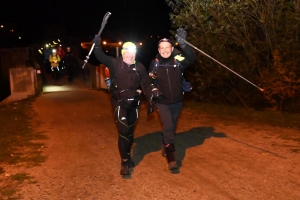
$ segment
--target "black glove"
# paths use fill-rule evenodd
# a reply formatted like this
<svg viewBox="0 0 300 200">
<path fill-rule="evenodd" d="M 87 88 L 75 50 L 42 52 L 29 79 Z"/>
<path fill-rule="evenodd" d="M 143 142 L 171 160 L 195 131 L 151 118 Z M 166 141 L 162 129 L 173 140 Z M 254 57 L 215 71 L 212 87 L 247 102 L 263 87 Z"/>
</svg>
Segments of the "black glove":
<svg viewBox="0 0 300 200">
<path fill-rule="evenodd" d="M 157 88 L 153 88 L 151 93 L 152 93 L 153 98 L 161 99 L 162 98 L 162 94 Z"/>
<path fill-rule="evenodd" d="M 101 38 L 96 35 L 95 35 L 92 41 L 92 43 L 95 43 L 95 47 L 99 47 L 101 43 Z"/>
<path fill-rule="evenodd" d="M 177 41 L 181 48 L 182 46 L 182 48 L 185 47 L 186 44 L 185 41 L 183 41 L 186 40 L 186 31 L 182 28 L 178 28 L 177 31 L 177 35 L 180 37 L 176 37 Z M 183 39 L 184 39 L 185 40 L 181 40 Z M 183 38 L 181 39 L 179 38 Z"/>
<path fill-rule="evenodd" d="M 147 115 L 148 115 L 153 112 L 154 112 L 155 108 L 155 106 L 152 101 L 148 103 L 148 108 Z"/>
</svg>

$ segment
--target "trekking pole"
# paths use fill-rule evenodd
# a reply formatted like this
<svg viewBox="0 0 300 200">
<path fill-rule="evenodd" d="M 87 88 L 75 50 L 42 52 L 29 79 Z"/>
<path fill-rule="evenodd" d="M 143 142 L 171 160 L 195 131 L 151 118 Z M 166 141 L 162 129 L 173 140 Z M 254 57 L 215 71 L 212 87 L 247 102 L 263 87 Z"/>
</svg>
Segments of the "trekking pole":
<svg viewBox="0 0 300 200">
<path fill-rule="evenodd" d="M 262 91 L 263 93 L 264 89 L 259 87 L 245 78 L 234 71 L 228 67 L 212 57 L 207 54 L 196 47 L 176 34 L 175 37 L 180 39 L 184 41 L 184 42 L 198 51 L 209 58 L 216 62 L 236 75 L 238 76 L 252 85 L 257 88 L 261 91 Z"/>
<path fill-rule="evenodd" d="M 104 15 L 103 20 L 101 26 L 101 27 L 98 33 L 95 37 L 100 37 L 100 35 L 102 32 L 106 24 L 108 19 L 111 14 L 112 13 L 108 12 Z M 88 55 L 87 55 L 85 60 L 84 61 L 84 65 L 83 63 L 82 69 L 84 68 L 88 61 L 90 55 L 94 48 L 95 44 L 96 43 L 93 43 L 89 52 Z"/>
</svg>

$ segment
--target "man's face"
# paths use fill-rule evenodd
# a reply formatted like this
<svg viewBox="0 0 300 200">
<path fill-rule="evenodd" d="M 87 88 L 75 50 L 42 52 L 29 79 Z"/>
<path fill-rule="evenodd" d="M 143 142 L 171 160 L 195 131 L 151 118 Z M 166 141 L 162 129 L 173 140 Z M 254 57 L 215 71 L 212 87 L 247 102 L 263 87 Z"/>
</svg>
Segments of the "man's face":
<svg viewBox="0 0 300 200">
<path fill-rule="evenodd" d="M 127 51 L 123 51 L 125 52 L 122 54 L 123 61 L 127 64 L 129 64 L 129 65 L 134 63 L 136 56 L 136 52 Z"/>
<path fill-rule="evenodd" d="M 164 58 L 169 58 L 171 54 L 173 51 L 174 47 L 168 42 L 161 42 L 159 45 L 158 50 L 159 54 Z"/>
</svg>

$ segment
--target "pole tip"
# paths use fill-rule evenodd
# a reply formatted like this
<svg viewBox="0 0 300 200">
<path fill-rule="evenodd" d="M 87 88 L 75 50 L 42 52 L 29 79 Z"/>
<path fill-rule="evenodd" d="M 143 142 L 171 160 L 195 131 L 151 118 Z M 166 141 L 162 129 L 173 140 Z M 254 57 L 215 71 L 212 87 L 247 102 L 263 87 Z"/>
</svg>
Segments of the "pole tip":
<svg viewBox="0 0 300 200">
<path fill-rule="evenodd" d="M 264 92 L 264 89 L 263 88 L 259 88 L 260 91 Z"/>
</svg>

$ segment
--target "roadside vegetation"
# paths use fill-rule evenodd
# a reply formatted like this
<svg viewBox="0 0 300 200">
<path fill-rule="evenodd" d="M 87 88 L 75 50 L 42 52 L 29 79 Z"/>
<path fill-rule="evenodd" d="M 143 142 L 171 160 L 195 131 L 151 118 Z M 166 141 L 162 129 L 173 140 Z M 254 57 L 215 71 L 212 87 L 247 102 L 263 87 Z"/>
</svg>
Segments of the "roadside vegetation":
<svg viewBox="0 0 300 200">
<path fill-rule="evenodd" d="M 248 0 L 235 1 L 229 0 L 165 0 L 172 10 L 170 17 L 174 30 L 180 26 L 187 30 L 187 40 L 202 51 L 214 58 L 265 91 L 263 92 L 201 53 L 195 50 L 198 54 L 197 62 L 184 75 L 192 82 L 194 99 L 200 102 L 208 102 L 229 105 L 235 105 L 262 110 L 272 110 L 299 113 L 300 109 L 300 7 L 300 0 L 266 0 L 262 1 Z"/>
</svg>

